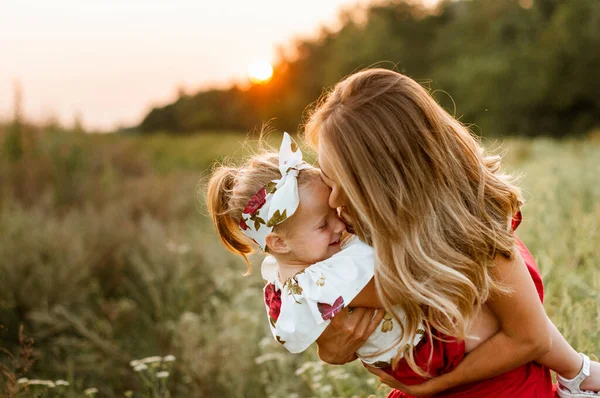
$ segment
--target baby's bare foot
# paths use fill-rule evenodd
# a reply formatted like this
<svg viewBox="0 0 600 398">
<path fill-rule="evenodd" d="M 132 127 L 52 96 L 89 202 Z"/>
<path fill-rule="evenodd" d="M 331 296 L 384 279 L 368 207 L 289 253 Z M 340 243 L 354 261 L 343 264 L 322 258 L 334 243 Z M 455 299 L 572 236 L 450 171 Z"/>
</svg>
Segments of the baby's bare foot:
<svg viewBox="0 0 600 398">
<path fill-rule="evenodd" d="M 580 389 L 588 391 L 596 391 L 594 392 L 600 391 L 600 363 L 595 361 L 590 361 L 590 374 L 581 384 Z"/>
</svg>

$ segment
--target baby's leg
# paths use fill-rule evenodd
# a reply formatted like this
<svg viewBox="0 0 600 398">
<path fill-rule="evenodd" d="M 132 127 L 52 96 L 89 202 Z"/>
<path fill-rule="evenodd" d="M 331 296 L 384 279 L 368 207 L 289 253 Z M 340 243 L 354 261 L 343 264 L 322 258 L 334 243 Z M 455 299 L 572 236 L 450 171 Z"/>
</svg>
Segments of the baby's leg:
<svg viewBox="0 0 600 398">
<path fill-rule="evenodd" d="M 579 373 L 582 367 L 582 358 L 567 342 L 549 318 L 548 319 L 548 325 L 552 339 L 552 346 L 549 352 L 536 359 L 536 362 L 554 371 L 566 379 L 572 379 Z M 499 331 L 500 327 L 497 319 L 488 307 L 484 305 L 478 315 L 474 318 L 473 323 L 469 332 L 469 336 L 465 341 L 465 351 L 469 352 Z M 600 363 L 591 360 L 590 372 L 590 376 L 583 381 L 580 388 L 583 390 L 600 391 Z"/>
<path fill-rule="evenodd" d="M 500 326 L 498 320 L 489 308 L 485 305 L 483 305 L 479 313 L 474 317 L 473 322 L 469 330 L 469 335 L 465 340 L 465 350 L 467 353 L 471 351 L 479 345 L 493 336 L 500 330 Z"/>
<path fill-rule="evenodd" d="M 536 362 L 554 371 L 566 379 L 572 379 L 579 373 L 582 367 L 583 363 L 582 357 L 573 349 L 558 330 L 551 320 L 548 317 L 548 323 L 550 330 L 552 341 L 552 346 L 549 352 L 536 359 Z M 600 391 L 600 363 L 591 360 L 590 372 L 590 376 L 583 381 L 580 388 L 583 390 Z"/>
</svg>

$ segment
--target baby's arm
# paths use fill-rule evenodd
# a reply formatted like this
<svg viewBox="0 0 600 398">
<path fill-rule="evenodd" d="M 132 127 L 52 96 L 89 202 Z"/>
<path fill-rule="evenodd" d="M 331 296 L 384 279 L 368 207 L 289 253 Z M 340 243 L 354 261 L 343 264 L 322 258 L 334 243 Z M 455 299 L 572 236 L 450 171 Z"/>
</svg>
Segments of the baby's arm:
<svg viewBox="0 0 600 398">
<path fill-rule="evenodd" d="M 375 285 L 373 277 L 364 288 L 358 294 L 351 302 L 347 307 L 354 307 L 377 308 L 383 308 L 383 305 L 379 299 Z"/>
</svg>

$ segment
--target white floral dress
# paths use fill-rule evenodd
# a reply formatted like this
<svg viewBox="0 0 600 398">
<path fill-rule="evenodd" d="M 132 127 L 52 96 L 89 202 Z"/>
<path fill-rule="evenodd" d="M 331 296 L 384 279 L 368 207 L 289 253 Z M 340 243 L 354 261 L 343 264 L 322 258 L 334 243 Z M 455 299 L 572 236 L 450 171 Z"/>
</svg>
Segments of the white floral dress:
<svg viewBox="0 0 600 398">
<path fill-rule="evenodd" d="M 302 352 L 315 342 L 328 325 L 331 319 L 353 300 L 374 276 L 374 264 L 375 258 L 373 249 L 354 236 L 343 245 L 341 251 L 328 259 L 314 264 L 297 273 L 283 283 L 279 280 L 277 261 L 271 256 L 267 256 L 263 262 L 261 271 L 266 284 L 264 290 L 265 304 L 274 338 L 292 353 Z M 356 354 L 364 362 L 373 366 L 382 367 L 388 366 L 396 355 L 402 354 L 407 343 L 402 341 L 401 331 L 396 319 L 386 313 L 384 319 L 376 330 L 359 349 Z M 418 334 L 409 345 L 415 346 L 422 339 L 422 334 Z M 398 306 L 393 309 L 402 320 L 405 313 Z"/>
</svg>

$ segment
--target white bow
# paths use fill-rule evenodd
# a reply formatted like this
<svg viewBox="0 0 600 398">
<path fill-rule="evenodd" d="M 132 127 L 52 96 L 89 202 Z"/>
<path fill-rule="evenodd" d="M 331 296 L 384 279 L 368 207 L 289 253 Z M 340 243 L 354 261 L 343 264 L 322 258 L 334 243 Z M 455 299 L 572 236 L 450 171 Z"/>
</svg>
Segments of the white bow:
<svg viewBox="0 0 600 398">
<path fill-rule="evenodd" d="M 313 168 L 302 160 L 302 153 L 288 133 L 284 133 L 279 155 L 279 169 L 282 175 L 281 179 L 272 181 L 251 198 L 243 212 L 240 227 L 245 234 L 252 239 L 264 250 L 266 249 L 266 237 L 272 231 L 274 227 L 293 215 L 296 211 L 299 205 L 298 185 L 297 178 L 300 170 Z"/>
</svg>

